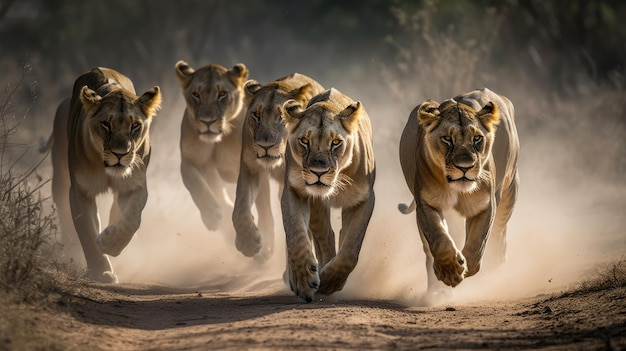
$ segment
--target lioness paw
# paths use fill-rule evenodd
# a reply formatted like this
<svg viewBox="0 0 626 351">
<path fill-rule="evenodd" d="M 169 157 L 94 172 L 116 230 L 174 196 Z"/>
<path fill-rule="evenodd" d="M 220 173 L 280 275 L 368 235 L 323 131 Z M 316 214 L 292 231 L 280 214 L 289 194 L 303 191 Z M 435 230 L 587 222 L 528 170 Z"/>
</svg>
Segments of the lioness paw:
<svg viewBox="0 0 626 351">
<path fill-rule="evenodd" d="M 289 283 L 291 291 L 297 296 L 308 303 L 312 302 L 315 294 L 320 286 L 320 281 L 317 262 L 314 259 L 308 258 L 303 261 L 291 266 L 288 268 L 289 274 Z"/>
<path fill-rule="evenodd" d="M 221 225 L 223 215 L 221 209 L 215 209 L 213 210 L 206 210 L 201 213 L 202 220 L 206 228 L 211 231 L 215 231 L 219 229 Z"/>
<path fill-rule="evenodd" d="M 446 253 L 446 254 L 434 257 L 434 262 L 433 266 L 436 277 L 447 285 L 454 287 L 461 283 L 467 272 L 467 266 L 466 261 L 461 252 L 455 249 L 452 253 Z"/>
<path fill-rule="evenodd" d="M 320 287 L 318 290 L 318 292 L 325 295 L 329 295 L 333 293 L 342 289 L 346 282 L 351 270 L 344 267 L 339 267 L 339 265 L 335 264 L 335 257 L 325 265 L 322 269 L 320 277 Z"/>
<path fill-rule="evenodd" d="M 132 238 L 133 234 L 128 235 L 128 234 L 116 229 L 118 228 L 114 225 L 106 227 L 103 232 L 98 235 L 97 240 L 97 244 L 102 252 L 111 256 L 118 256 L 122 251 L 128 244 Z"/>
<path fill-rule="evenodd" d="M 118 278 L 116 274 L 112 271 L 99 272 L 95 272 L 90 270 L 89 269 L 85 275 L 86 278 L 99 282 L 104 283 L 117 284 L 118 282 Z"/>
<path fill-rule="evenodd" d="M 250 230 L 241 231 L 237 231 L 235 243 L 236 248 L 247 257 L 251 257 L 257 254 L 261 249 L 263 245 L 263 241 L 259 231 L 255 226 L 252 228 L 247 228 Z"/>
</svg>

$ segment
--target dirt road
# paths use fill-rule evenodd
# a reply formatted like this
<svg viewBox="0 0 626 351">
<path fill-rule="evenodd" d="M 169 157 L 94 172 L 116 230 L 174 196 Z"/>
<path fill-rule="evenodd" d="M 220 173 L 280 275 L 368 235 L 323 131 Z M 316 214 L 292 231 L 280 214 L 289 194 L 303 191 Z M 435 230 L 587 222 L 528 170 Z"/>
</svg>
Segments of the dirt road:
<svg viewBox="0 0 626 351">
<path fill-rule="evenodd" d="M 319 349 L 361 350 L 400 349 L 509 349 L 618 350 L 626 348 L 626 288 L 551 294 L 508 301 L 483 301 L 479 303 L 447 304 L 434 307 L 408 307 L 391 301 L 319 299 L 310 304 L 302 303 L 287 292 L 280 281 L 267 281 L 232 292 L 222 291 L 229 282 L 218 282 L 211 286 L 186 290 L 157 286 L 124 284 L 115 286 L 87 283 L 57 308 L 22 307 L 5 310 L 0 318 L 1 331 L 0 350 L 197 350 L 220 349 L 238 350 Z"/>
</svg>

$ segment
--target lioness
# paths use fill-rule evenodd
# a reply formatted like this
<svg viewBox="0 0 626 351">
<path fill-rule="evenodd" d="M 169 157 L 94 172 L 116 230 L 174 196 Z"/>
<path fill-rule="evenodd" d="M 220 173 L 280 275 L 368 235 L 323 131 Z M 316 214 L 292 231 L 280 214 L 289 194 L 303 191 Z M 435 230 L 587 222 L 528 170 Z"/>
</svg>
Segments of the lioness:
<svg viewBox="0 0 626 351">
<path fill-rule="evenodd" d="M 286 125 L 289 135 L 285 154 L 286 166 L 281 206 L 287 246 L 287 267 L 284 278 L 288 281 L 292 291 L 307 302 L 311 302 L 315 293 L 329 294 L 342 289 L 349 275 L 356 266 L 364 237 L 374 206 L 375 161 L 373 151 L 372 131 L 369 118 L 363 106 L 335 89 L 330 89 L 312 98 L 304 110 L 297 101 L 289 100 L 284 104 Z M 330 213 L 331 207 L 342 208 L 342 228 L 340 232 L 338 253 L 335 247 L 335 236 L 331 226 Z M 315 255 L 311 252 L 311 237 L 315 246 Z"/>
<path fill-rule="evenodd" d="M 311 98 L 324 90 L 322 86 L 310 77 L 295 73 L 262 86 L 255 80 L 247 81 L 244 88 L 247 109 L 242 138 L 241 161 L 232 220 L 236 231 L 236 248 L 246 256 L 255 256 L 265 244 L 263 256 L 268 257 L 273 253 L 274 223 L 271 208 L 269 189 L 269 178 L 282 182 L 285 168 L 284 157 L 287 134 L 283 120 L 283 103 L 292 98 L 302 105 L 306 105 Z M 252 204 L 256 200 L 259 226 L 256 226 L 251 210 Z"/>
<path fill-rule="evenodd" d="M 71 99 L 67 99 L 60 104 L 55 117 L 53 133 L 50 138 L 53 167 L 53 199 L 57 206 L 66 242 L 71 242 L 67 235 L 74 227 L 80 240 L 88 268 L 87 276 L 95 280 L 107 282 L 117 282 L 117 277 L 106 254 L 116 257 L 124 249 L 140 226 L 142 211 L 147 201 L 146 172 L 150 157 L 149 127 L 160 106 L 161 94 L 158 85 L 137 98 L 132 81 L 117 71 L 107 68 L 96 68 L 78 77 L 75 83 Z M 113 190 L 114 198 L 110 213 L 110 224 L 101 232 L 96 200 L 96 195 Z"/>
<path fill-rule="evenodd" d="M 437 279 L 454 288 L 465 278 L 479 272 L 488 237 L 497 261 L 504 261 L 506 253 L 506 225 L 511 215 L 516 200 L 519 180 L 517 167 L 519 144 L 514 119 L 514 107 L 508 99 L 487 89 L 472 91 L 439 104 L 430 99 L 417 106 L 409 116 L 400 141 L 400 160 L 406 182 L 415 199 L 410 207 L 399 205 L 400 210 L 407 214 L 416 209 L 417 223 L 427 258 L 428 290 L 433 291 Z M 466 218 L 466 236 L 464 248 L 460 252 L 449 235 L 443 211 L 448 209 L 454 209 Z"/>
<path fill-rule="evenodd" d="M 175 70 L 186 102 L 186 108 L 182 119 L 180 144 L 181 154 L 181 172 L 183 181 L 199 211 L 204 224 L 208 230 L 217 230 L 221 227 L 224 210 L 232 210 L 232 205 L 224 191 L 225 183 L 236 183 L 239 171 L 239 161 L 241 150 L 241 138 L 244 119 L 243 99 L 244 95 L 243 86 L 248 76 L 248 71 L 244 64 L 238 64 L 229 70 L 218 64 L 210 64 L 195 70 L 182 60 L 176 64 Z"/>
</svg>

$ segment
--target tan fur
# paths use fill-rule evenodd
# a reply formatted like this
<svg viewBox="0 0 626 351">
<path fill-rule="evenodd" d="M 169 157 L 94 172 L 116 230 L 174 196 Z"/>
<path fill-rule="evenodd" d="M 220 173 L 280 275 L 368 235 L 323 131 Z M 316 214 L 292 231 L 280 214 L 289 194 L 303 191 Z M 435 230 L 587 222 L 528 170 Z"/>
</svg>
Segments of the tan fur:
<svg viewBox="0 0 626 351">
<path fill-rule="evenodd" d="M 488 238 L 495 262 L 504 262 L 506 252 L 506 224 L 511 215 L 517 195 L 518 181 L 517 163 L 519 147 L 518 138 L 514 122 L 514 107 L 508 99 L 487 89 L 481 88 L 445 101 L 440 105 L 429 99 L 414 109 L 407 122 L 400 143 L 400 161 L 407 184 L 414 197 L 412 206 L 400 205 L 401 211 L 408 213 L 415 209 L 417 213 L 417 223 L 427 258 L 428 282 L 429 290 L 433 290 L 437 279 L 450 286 L 456 286 L 465 278 L 475 274 L 479 271 Z M 466 218 L 466 236 L 464 248 L 460 252 L 448 232 L 443 211 L 453 209 Z"/>
<path fill-rule="evenodd" d="M 369 117 L 360 102 L 356 102 L 333 88 L 315 96 L 304 110 L 296 101 L 291 100 L 284 103 L 285 117 L 289 134 L 285 156 L 286 164 L 284 187 L 281 204 L 287 247 L 287 269 L 284 277 L 293 292 L 308 302 L 312 301 L 315 293 L 329 294 L 342 289 L 349 275 L 356 266 L 364 237 L 374 206 L 375 163 L 372 142 L 372 132 Z M 342 208 L 342 227 L 340 234 L 338 252 L 335 247 L 335 236 L 331 226 L 330 207 Z M 315 255 L 311 249 L 313 242 Z"/>
<path fill-rule="evenodd" d="M 150 157 L 149 129 L 152 118 L 160 107 L 161 97 L 159 87 L 154 87 L 140 97 L 136 96 L 132 81 L 118 72 L 107 68 L 96 68 L 82 75 L 76 80 L 71 99 L 67 99 L 60 104 L 56 114 L 53 133 L 50 139 L 54 174 L 52 181 L 53 199 L 57 205 L 67 249 L 71 250 L 76 241 L 74 237 L 78 235 L 87 264 L 88 276 L 99 281 L 116 282 L 117 278 L 106 254 L 117 256 L 127 245 L 139 227 L 141 220 L 141 214 L 147 200 L 146 171 Z M 114 197 L 109 224 L 101 233 L 95 196 L 113 190 Z"/>
<path fill-rule="evenodd" d="M 244 86 L 245 95 L 246 116 L 243 129 L 241 161 L 232 220 L 236 231 L 236 248 L 246 256 L 256 256 L 265 259 L 273 255 L 274 223 L 271 208 L 269 189 L 269 178 L 282 182 L 285 168 L 284 158 L 287 135 L 283 120 L 283 104 L 290 99 L 294 99 L 304 106 L 315 95 L 323 91 L 323 87 L 310 77 L 295 73 L 262 86 L 257 81 L 249 80 Z M 255 223 L 251 210 L 253 202 L 256 202 L 259 228 Z"/>
<path fill-rule="evenodd" d="M 181 172 L 184 184 L 190 193 L 194 202 L 200 211 L 203 222 L 208 230 L 217 230 L 222 226 L 223 212 L 232 210 L 232 206 L 224 191 L 226 183 L 236 183 L 239 170 L 239 161 L 241 150 L 241 137 L 245 111 L 243 107 L 243 85 L 248 76 L 248 71 L 244 64 L 238 64 L 229 70 L 220 65 L 210 64 L 195 70 L 182 60 L 176 64 L 176 72 L 186 103 L 186 108 L 182 119 L 180 144 L 181 152 Z"/>
</svg>

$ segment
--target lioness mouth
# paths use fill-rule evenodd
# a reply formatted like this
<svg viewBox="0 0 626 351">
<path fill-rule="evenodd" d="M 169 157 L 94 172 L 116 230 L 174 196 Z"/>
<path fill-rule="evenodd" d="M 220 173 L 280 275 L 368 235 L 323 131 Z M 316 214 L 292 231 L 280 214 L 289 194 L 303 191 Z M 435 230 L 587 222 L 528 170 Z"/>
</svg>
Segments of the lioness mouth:
<svg viewBox="0 0 626 351">
<path fill-rule="evenodd" d="M 257 154 L 257 158 L 260 159 L 266 158 L 273 159 L 279 159 L 282 157 L 279 155 L 274 156 L 269 154 L 261 155 Z"/>
<path fill-rule="evenodd" d="M 449 183 L 454 182 L 459 182 L 457 181 L 466 182 L 471 182 L 475 181 L 466 177 L 465 176 L 457 179 L 452 179 L 452 178 L 448 176 L 447 179 L 447 180 Z"/>
<path fill-rule="evenodd" d="M 213 131 L 209 129 L 208 129 L 205 131 L 204 132 L 199 130 L 197 131 L 198 135 L 219 135 L 223 132 L 221 131 Z"/>
<path fill-rule="evenodd" d="M 107 168 L 127 168 L 124 166 L 120 163 L 119 162 L 115 164 L 108 164 L 105 160 L 104 165 Z"/>
</svg>

